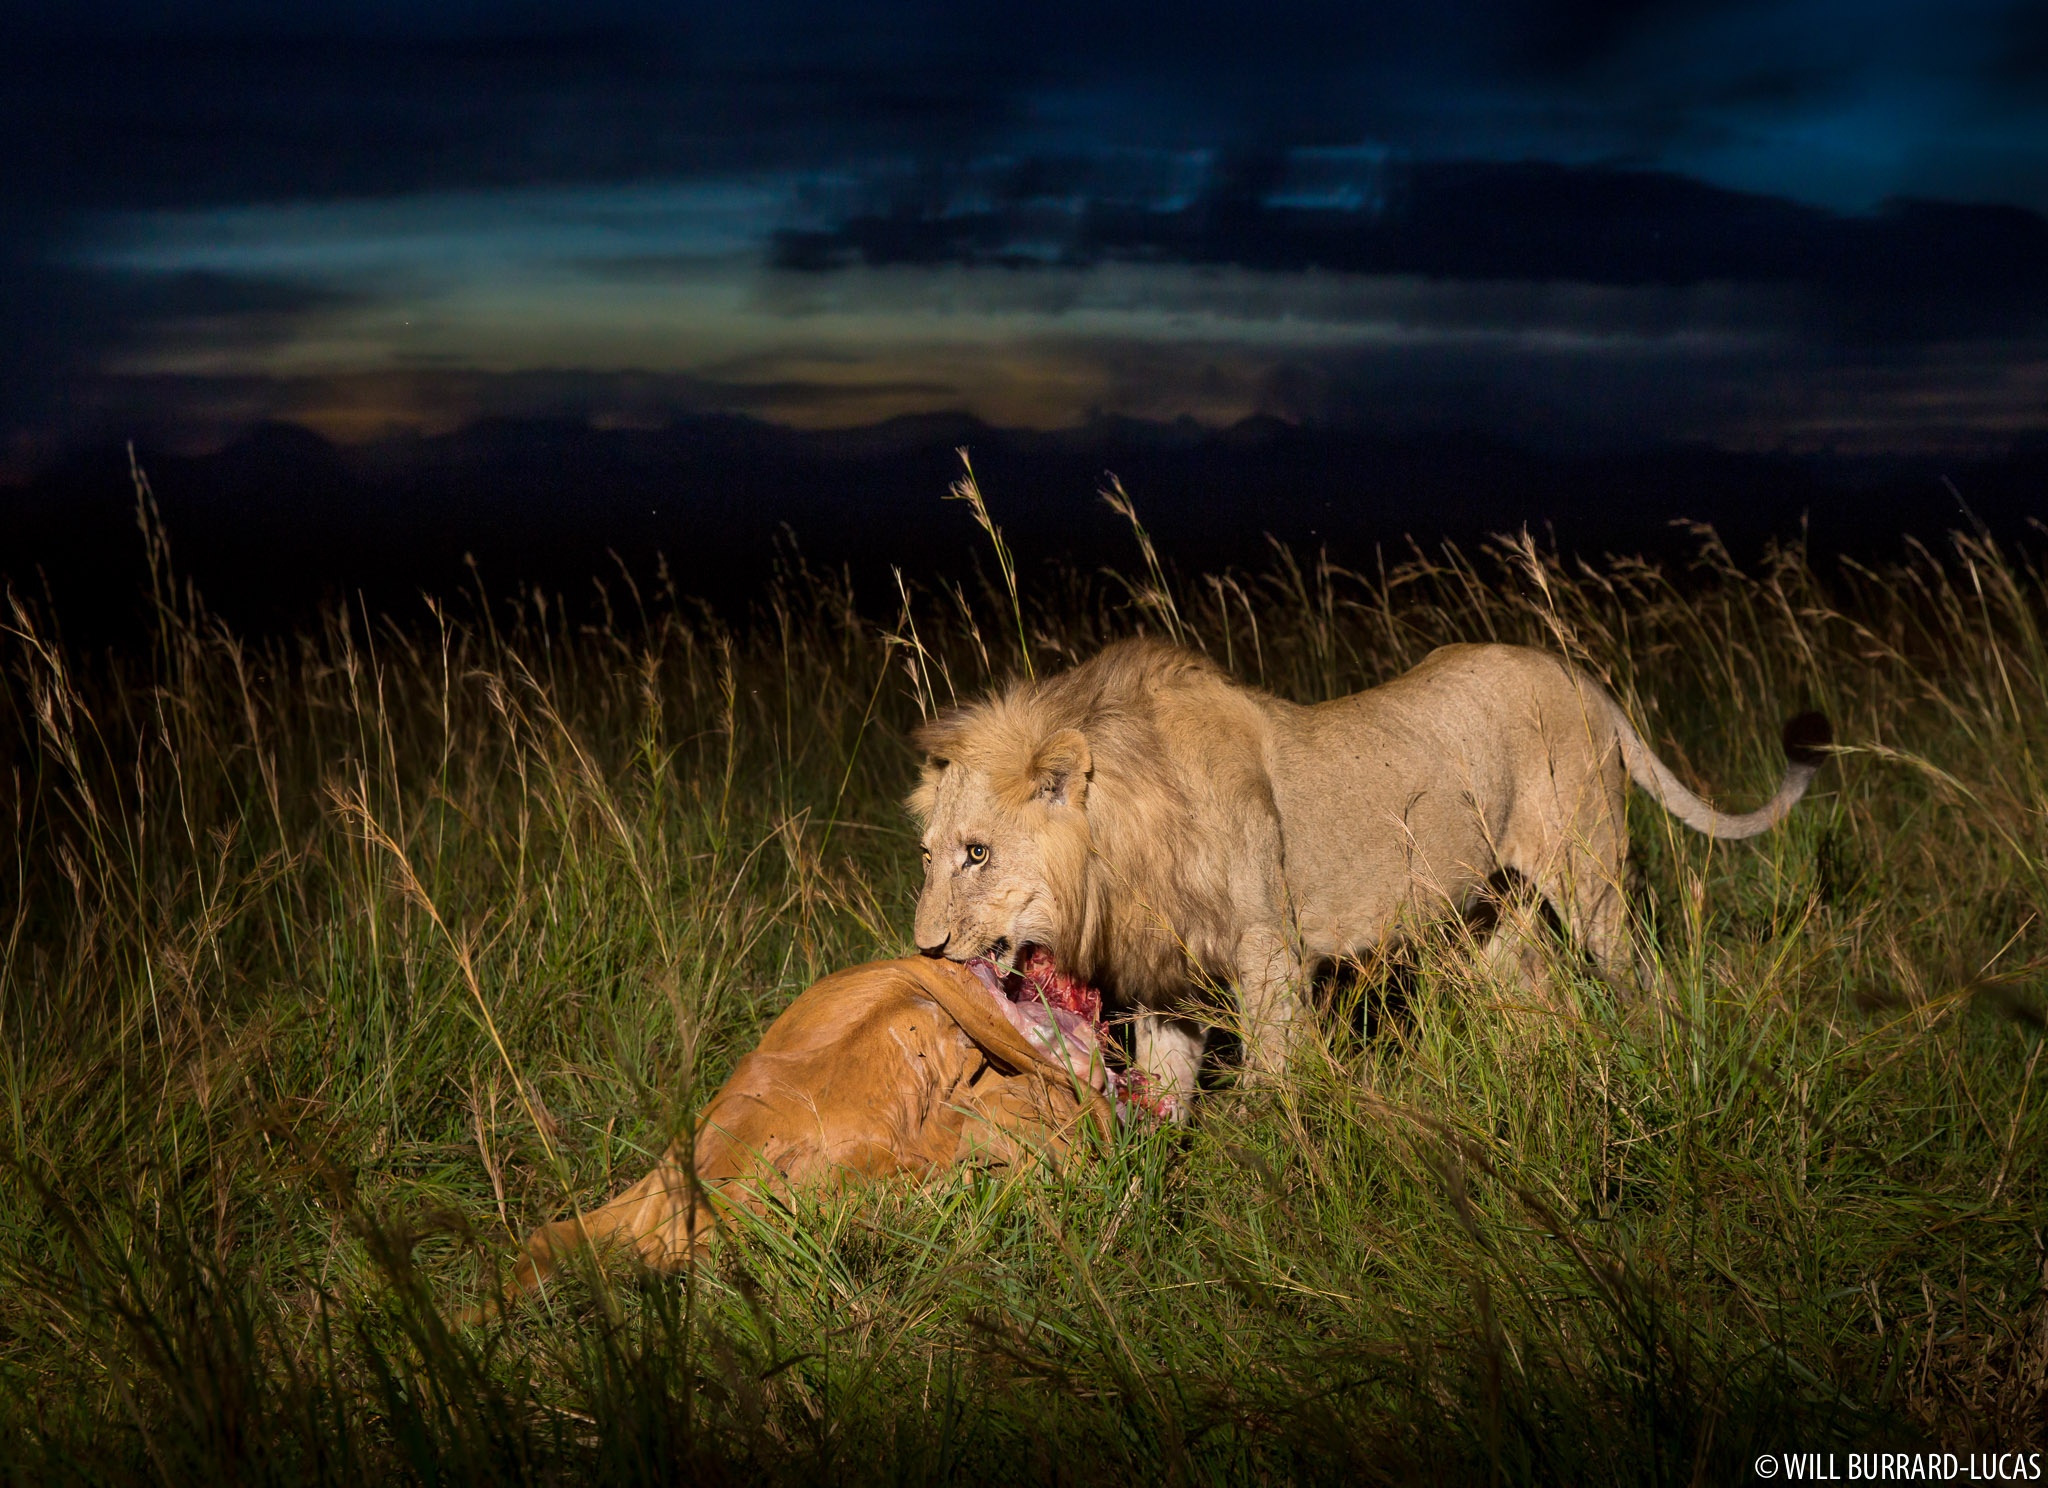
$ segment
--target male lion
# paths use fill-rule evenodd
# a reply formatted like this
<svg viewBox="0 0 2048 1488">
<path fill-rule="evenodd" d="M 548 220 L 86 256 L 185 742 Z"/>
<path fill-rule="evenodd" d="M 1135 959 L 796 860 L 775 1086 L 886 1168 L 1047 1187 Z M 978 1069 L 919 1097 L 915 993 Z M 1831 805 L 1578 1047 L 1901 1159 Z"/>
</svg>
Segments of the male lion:
<svg viewBox="0 0 2048 1488">
<path fill-rule="evenodd" d="M 1465 911 L 1504 868 L 1533 883 L 1603 975 L 1635 972 L 1623 900 L 1626 782 L 1630 777 L 1688 825 L 1719 838 L 1752 837 L 1777 823 L 1808 788 L 1830 734 L 1820 714 L 1801 715 L 1785 727 L 1788 768 L 1773 798 L 1748 815 L 1724 815 L 1687 790 L 1653 754 L 1601 686 L 1557 656 L 1509 645 L 1447 645 L 1389 684 L 1315 706 L 1295 705 L 1236 683 L 1208 659 L 1155 640 L 1118 642 L 1081 666 L 940 715 L 916 734 L 926 762 L 908 805 L 921 824 L 926 877 L 915 915 L 915 940 L 927 957 L 1002 959 L 1042 947 L 1064 969 L 1138 1009 L 1136 1060 L 1186 1116 L 1204 1040 L 1199 1026 L 1173 1014 L 1197 977 L 1237 983 L 1251 1069 L 1279 1070 L 1305 969 L 1326 958 L 1378 948 L 1424 917 Z"/>
</svg>

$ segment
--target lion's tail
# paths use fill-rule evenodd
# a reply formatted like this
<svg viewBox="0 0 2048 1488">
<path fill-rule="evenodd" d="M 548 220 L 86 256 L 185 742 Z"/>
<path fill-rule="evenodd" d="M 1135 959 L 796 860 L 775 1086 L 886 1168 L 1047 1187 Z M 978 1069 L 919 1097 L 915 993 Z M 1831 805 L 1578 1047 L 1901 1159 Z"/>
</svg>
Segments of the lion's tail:
<svg viewBox="0 0 2048 1488">
<path fill-rule="evenodd" d="M 1647 746 L 1615 701 L 1607 698 L 1626 767 L 1633 780 L 1664 808 L 1695 829 L 1716 838 L 1739 839 L 1757 836 L 1778 824 L 1805 793 L 1825 758 L 1833 734 L 1827 718 L 1819 712 L 1806 712 L 1791 718 L 1784 726 L 1782 741 L 1788 765 L 1773 796 L 1757 810 L 1739 814 L 1720 812 L 1689 790 Z"/>
</svg>

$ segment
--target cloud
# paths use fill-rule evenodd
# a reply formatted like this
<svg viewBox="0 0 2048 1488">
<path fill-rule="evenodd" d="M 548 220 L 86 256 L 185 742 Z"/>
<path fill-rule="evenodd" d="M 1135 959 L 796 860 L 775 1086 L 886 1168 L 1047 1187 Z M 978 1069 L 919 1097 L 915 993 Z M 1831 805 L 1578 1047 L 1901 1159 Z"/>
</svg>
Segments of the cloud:
<svg viewBox="0 0 2048 1488">
<path fill-rule="evenodd" d="M 685 8 L 639 0 L 417 6 L 382 0 L 276 5 L 77 0 L 28 15 L 0 67 L 0 120 L 20 146 L 1 167 L 13 189 L 46 203 L 120 208 L 842 167 L 893 158 L 927 163 L 1109 147 L 1251 149 L 1374 143 L 1422 156 L 1533 158 L 1714 170 L 1715 181 L 1840 206 L 1868 206 L 1890 194 L 1953 195 L 1938 183 L 1974 174 L 1998 197 L 2048 209 L 2041 146 L 2048 123 L 2048 52 L 2037 7 L 2018 0 L 1899 4 L 1882 0 L 1586 1 L 1529 6 L 1490 0 L 1253 6 L 1215 3 L 972 7 L 900 0 L 849 9 L 805 0 Z"/>
<path fill-rule="evenodd" d="M 260 30 L 27 36 L 0 57 L 0 122 L 19 145 L 0 166 L 0 198 L 74 211 L 172 209 L 665 178 L 683 180 L 986 145 L 1015 118 L 1016 92 L 983 74 L 925 68 L 913 56 L 864 69 L 846 62 L 743 64 L 654 25 L 590 25 L 562 16 L 558 25 L 458 35 Z"/>
<path fill-rule="evenodd" d="M 2023 208 L 1901 201 L 1869 214 L 1840 214 L 1773 197 L 1729 191 L 1666 173 L 1528 162 L 1361 160 L 1349 174 L 1317 170 L 1318 157 L 1275 153 L 1229 161 L 1185 204 L 1047 192 L 1042 174 L 1071 187 L 1074 172 L 1013 166 L 970 175 L 950 197 L 902 199 L 821 230 L 785 230 L 775 236 L 775 262 L 785 269 L 820 273 L 847 266 L 973 264 L 1022 269 L 1135 262 L 1230 266 L 1286 275 L 1318 270 L 1348 275 L 1682 287 L 1715 282 L 1800 285 L 1831 311 L 1836 333 L 1863 337 L 1944 337 L 2033 322 L 2048 311 L 2048 220 Z"/>
<path fill-rule="evenodd" d="M 8 352 L 0 361 L 0 466 L 15 471 L 36 467 L 68 443 L 107 433 L 91 398 L 80 394 L 116 358 L 173 341 L 204 348 L 218 360 L 243 360 L 294 339 L 310 319 L 360 303 L 360 297 L 346 289 L 257 276 L 191 271 L 151 275 L 110 275 L 65 256 L 63 228 L 48 220 L 32 225 L 17 217 L 15 238 L 0 237 L 0 343 Z"/>
<path fill-rule="evenodd" d="M 0 436 L 46 443 L 183 407 L 209 426 L 266 409 L 354 431 L 582 395 L 591 418 L 644 419 L 720 407 L 817 424 L 950 406 L 1043 426 L 1118 411 L 1224 419 L 1243 409 L 1384 422 L 1439 413 L 1517 427 L 1761 433 L 1770 410 L 1864 388 L 1875 428 L 2026 424 L 2027 375 L 2048 307 L 2048 33 L 2035 6 L 1986 0 L 1930 5 L 1814 0 L 1392 4 L 942 7 L 933 0 L 679 8 L 650 0 L 256 3 L 84 0 L 29 16 L 0 63 L 0 122 L 16 145 L 0 161 Z"/>
<path fill-rule="evenodd" d="M 1629 448 L 1683 440 L 1746 449 L 1990 452 L 2048 426 L 2048 338 L 1944 343 L 1920 349 L 1824 350 L 1798 337 L 1773 334 L 1767 312 L 1738 295 L 1709 291 L 1697 317 L 1682 312 L 1686 291 L 1487 289 L 1461 305 L 1455 286 L 1385 283 L 1378 316 L 1348 287 L 1338 308 L 1361 318 L 1304 324 L 1281 317 L 1122 310 L 1019 319 L 960 314 L 925 339 L 828 337 L 764 347 L 687 373 L 563 367 L 501 372 L 462 367 L 363 370 L 319 374 L 105 375 L 85 383 L 91 404 L 130 433 L 181 433 L 184 446 L 216 444 L 258 420 L 290 420 L 347 442 L 412 430 L 437 434 L 486 418 L 553 418 L 610 427 L 653 427 L 710 413 L 742 413 L 795 428 L 853 428 L 905 414 L 963 411 L 998 426 L 1060 429 L 1111 416 L 1225 425 L 1258 414 L 1322 426 L 1397 434 L 1462 432 L 1554 449 Z M 1191 270 L 1094 270 L 1167 302 L 1158 279 Z M 967 280 L 1002 271 L 960 271 Z"/>
<path fill-rule="evenodd" d="M 1239 156 L 1141 151 L 988 161 L 972 169 L 432 194 L 397 199 L 158 213 L 107 219 L 77 257 L 113 321 L 89 370 L 71 369 L 75 420 L 117 432 L 178 427 L 216 439 L 259 419 L 289 419 L 349 441 L 491 417 L 565 417 L 634 427 L 722 411 L 816 429 L 960 409 L 998 426 L 1071 427 L 1105 415 L 1226 423 L 1255 414 L 1379 429 L 1461 428 L 1562 445 L 1682 439 L 1762 443 L 1773 410 L 1803 410 L 1788 439 L 1966 445 L 2048 423 L 2026 375 L 2048 333 L 2048 227 L 2021 210 L 1910 205 L 1854 217 L 1645 172 L 1482 162 L 1411 162 L 1370 149 Z M 1799 391 L 1807 387 L 1869 390 L 1865 413 Z"/>
</svg>

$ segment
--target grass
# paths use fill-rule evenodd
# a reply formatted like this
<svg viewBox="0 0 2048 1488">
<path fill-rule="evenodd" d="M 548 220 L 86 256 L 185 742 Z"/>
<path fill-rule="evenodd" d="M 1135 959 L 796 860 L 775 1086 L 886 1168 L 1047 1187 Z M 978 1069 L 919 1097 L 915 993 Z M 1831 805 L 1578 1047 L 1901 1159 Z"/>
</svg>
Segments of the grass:
<svg viewBox="0 0 2048 1488">
<path fill-rule="evenodd" d="M 1137 577 L 1059 572 L 890 596 L 880 625 L 839 582 L 793 567 L 742 626 L 617 578 L 574 609 L 544 593 L 328 615 L 318 629 L 258 643 L 235 636 L 179 584 L 145 498 L 156 616 L 147 649 L 99 656 L 66 646 L 60 614 L 15 598 L 7 632 L 0 922 L 0 1478 L 14 1482 L 1325 1481 L 1747 1482 L 1760 1451 L 2038 1447 L 2048 1432 L 2048 1122 L 2040 1066 L 2048 695 L 2043 574 L 1979 535 L 1878 568 L 1816 569 L 1790 548 L 1746 573 L 1704 532 L 1692 567 L 1571 563 L 1526 543 L 1421 553 L 1361 575 L 1275 549 L 1262 569 L 1182 580 L 1145 544 Z M 1191 1133 L 1148 1132 L 1073 1170 L 877 1188 L 748 1232 L 689 1278 L 581 1273 L 486 1328 L 449 1326 L 528 1229 L 635 1179 L 795 991 L 829 969 L 904 949 L 918 856 L 902 810 L 915 718 L 1010 672 L 1054 669 L 1138 627 L 1178 635 L 1279 694 L 1316 700 L 1390 678 L 1445 640 L 1498 637 L 1565 649 L 1611 681 L 1677 768 L 1737 805 L 1769 789 L 1781 717 L 1820 705 L 1845 748 L 1786 827 L 1754 844 L 1712 845 L 1635 801 L 1640 908 L 1665 995 L 1624 1003 L 1555 953 L 1556 1006 L 1526 1008 L 1448 937 L 1327 987 L 1322 1041 L 1275 1094 L 1211 1097 Z"/>
</svg>

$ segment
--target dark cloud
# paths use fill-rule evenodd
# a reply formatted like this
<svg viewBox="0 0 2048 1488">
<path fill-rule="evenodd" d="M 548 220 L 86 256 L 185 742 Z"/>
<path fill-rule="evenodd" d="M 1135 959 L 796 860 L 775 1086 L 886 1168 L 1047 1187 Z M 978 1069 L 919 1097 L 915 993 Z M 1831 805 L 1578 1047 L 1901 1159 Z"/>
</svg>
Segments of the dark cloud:
<svg viewBox="0 0 2048 1488">
<path fill-rule="evenodd" d="M 2037 101 L 2048 84 L 2048 7 L 2031 5 L 2015 7 L 2001 18 L 1989 51 L 1991 63 L 1987 70 L 1989 78 L 2005 88 L 2024 90 Z"/>
<path fill-rule="evenodd" d="M 0 374 L 0 479 L 34 467 L 74 433 L 68 405 L 77 378 L 90 372 L 96 354 L 122 327 L 91 294 L 93 276 L 53 266 L 48 260 L 48 236 L 17 218 L 13 234 L 0 234 Z"/>
<path fill-rule="evenodd" d="M 114 318 L 124 323 L 152 321 L 234 320 L 242 324 L 288 321 L 313 312 L 340 308 L 359 301 L 356 295 L 327 287 L 271 277 L 192 271 L 149 276 L 106 276 L 95 292 L 107 299 Z"/>
<path fill-rule="evenodd" d="M 1122 144 L 1238 148 L 1376 141 L 1421 153 L 1654 160 L 1671 144 L 1875 93 L 1909 133 L 1945 123 L 1922 109 L 1962 110 L 1945 125 L 2005 136 L 2018 126 L 1970 114 L 1970 91 L 2013 93 L 2044 70 L 2041 8 L 2014 1 L 1965 7 L 1786 0 L 1729 7 L 1682 0 L 1586 0 L 1538 5 L 1462 0 L 1426 6 L 1391 3 L 1046 5 L 968 8 L 915 0 L 848 8 L 801 0 L 687 9 L 640 0 L 417 6 L 354 0 L 292 6 L 97 2 L 36 10 L 0 63 L 0 115 L 15 142 L 0 176 L 38 199 L 123 207 L 761 168 L 821 167 L 889 155 L 928 160 Z M 1930 102 L 1929 82 L 1955 95 Z"/>
<path fill-rule="evenodd" d="M 1845 345 L 1859 367 L 1961 337 L 2030 344 L 2048 310 L 2048 19 L 2023 0 L 1938 5 L 1845 0 L 1573 0 L 1557 3 L 1084 3 L 979 8 L 912 0 L 849 8 L 799 0 L 700 8 L 643 0 L 303 0 L 73 0 L 16 17 L 0 71 L 0 440 L 61 438 L 147 393 L 104 374 L 136 345 L 249 346 L 346 307 L 347 281 L 115 272 L 91 257 L 110 215 L 642 182 L 697 182 L 766 175 L 811 182 L 768 246 L 788 281 L 855 264 L 904 272 L 967 265 L 1074 271 L 1127 263 L 1249 269 L 1284 284 L 1320 275 L 1641 289 L 1623 316 L 1662 314 L 1655 290 L 1726 283 L 1749 291 L 1726 319 L 1806 346 L 1794 364 L 1823 379 Z M 1310 356 L 1296 363 L 1302 408 L 1365 408 L 1381 395 L 1380 379 Z M 652 279 L 669 243 L 591 267 L 591 275 Z M 1517 369 L 1468 404 L 1530 407 Z M 664 391 L 685 409 L 749 396 L 709 385 Z M 215 412 L 281 402 L 254 386 L 229 392 Z M 1600 334 L 1607 308 L 1547 330 Z M 680 279 L 695 274 L 699 252 L 685 243 L 672 257 Z M 1671 310 L 1677 330 L 1700 328 L 1696 303 Z M 1463 327 L 1457 306 L 1436 302 L 1437 327 Z M 1589 406 L 1622 397 L 1587 383 Z M 1694 386 L 1678 360 L 1657 373 Z M 810 396 L 789 383 L 778 408 Z"/>
<path fill-rule="evenodd" d="M 132 6 L 43 9 L 0 58 L 0 279 L 0 453 L 62 442 L 97 427 L 73 392 L 97 364 L 188 310 L 162 299 L 192 292 L 80 267 L 77 255 L 107 213 L 398 197 L 410 194 L 815 167 L 844 153 L 916 156 L 940 137 L 965 148 L 1005 124 L 1016 90 L 961 71 L 900 64 L 865 68 L 824 57 L 799 66 L 711 56 L 674 28 L 651 24 L 645 6 L 586 17 L 562 9 L 484 16 L 427 29 L 403 23 L 430 8 L 284 10 Z"/>
<path fill-rule="evenodd" d="M 1532 7 L 1507 3 L 1497 6 L 1496 25 L 1484 31 L 1497 38 L 1495 53 L 1502 68 L 1534 75 L 1576 74 L 1611 57 L 1652 25 L 1667 24 L 1690 8 L 1664 0 L 1581 0 L 1571 3 Z"/>
<path fill-rule="evenodd" d="M 680 40 L 627 31 L 586 29 L 559 33 L 450 39 L 274 36 L 73 42 L 53 39 L 19 48 L 0 62 L 0 124 L 26 148 L 10 150 L 0 170 L 7 197 L 59 208 L 128 210 L 683 175 L 818 164 L 838 153 L 921 152 L 938 136 L 969 147 L 1005 121 L 1005 102 L 980 79 L 906 68 L 865 71 L 831 65 L 763 71 L 699 64 Z"/>
<path fill-rule="evenodd" d="M 1530 162 L 1382 162 L 1355 176 L 1356 202 L 1337 206 L 1289 205 L 1291 160 L 1275 153 L 1231 162 L 1190 203 L 1166 211 L 1146 201 L 1063 197 L 1086 173 L 1063 161 L 1005 168 L 989 185 L 948 198 L 923 181 L 884 210 L 858 214 L 828 231 L 783 231 L 776 240 L 776 262 L 786 269 L 817 272 L 845 266 L 969 264 L 1076 268 L 1114 261 L 1225 265 L 1279 273 L 1310 271 L 1472 280 L 1558 281 L 1617 286 L 1685 286 L 1717 281 L 1794 284 L 1811 289 L 1840 332 L 1862 338 L 1951 336 L 2013 329 L 2048 313 L 2048 219 L 2022 208 L 1900 201 L 1871 214 L 1842 214 L 1762 195 L 1725 190 L 1671 174 Z M 957 209 L 955 199 L 991 194 L 1007 197 L 984 209 Z"/>
<path fill-rule="evenodd" d="M 51 251 L 60 240 L 53 225 L 0 241 L 0 342 L 9 353 L 0 360 L 0 470 L 30 469 L 66 443 L 115 433 L 107 415 L 115 409 L 131 431 L 145 401 L 128 394 L 107 398 L 103 362 L 127 350 L 177 337 L 225 351 L 276 344 L 291 337 L 307 317 L 346 306 L 356 298 L 347 292 L 278 279 L 196 272 L 153 275 L 110 273 L 70 265 Z"/>
</svg>

